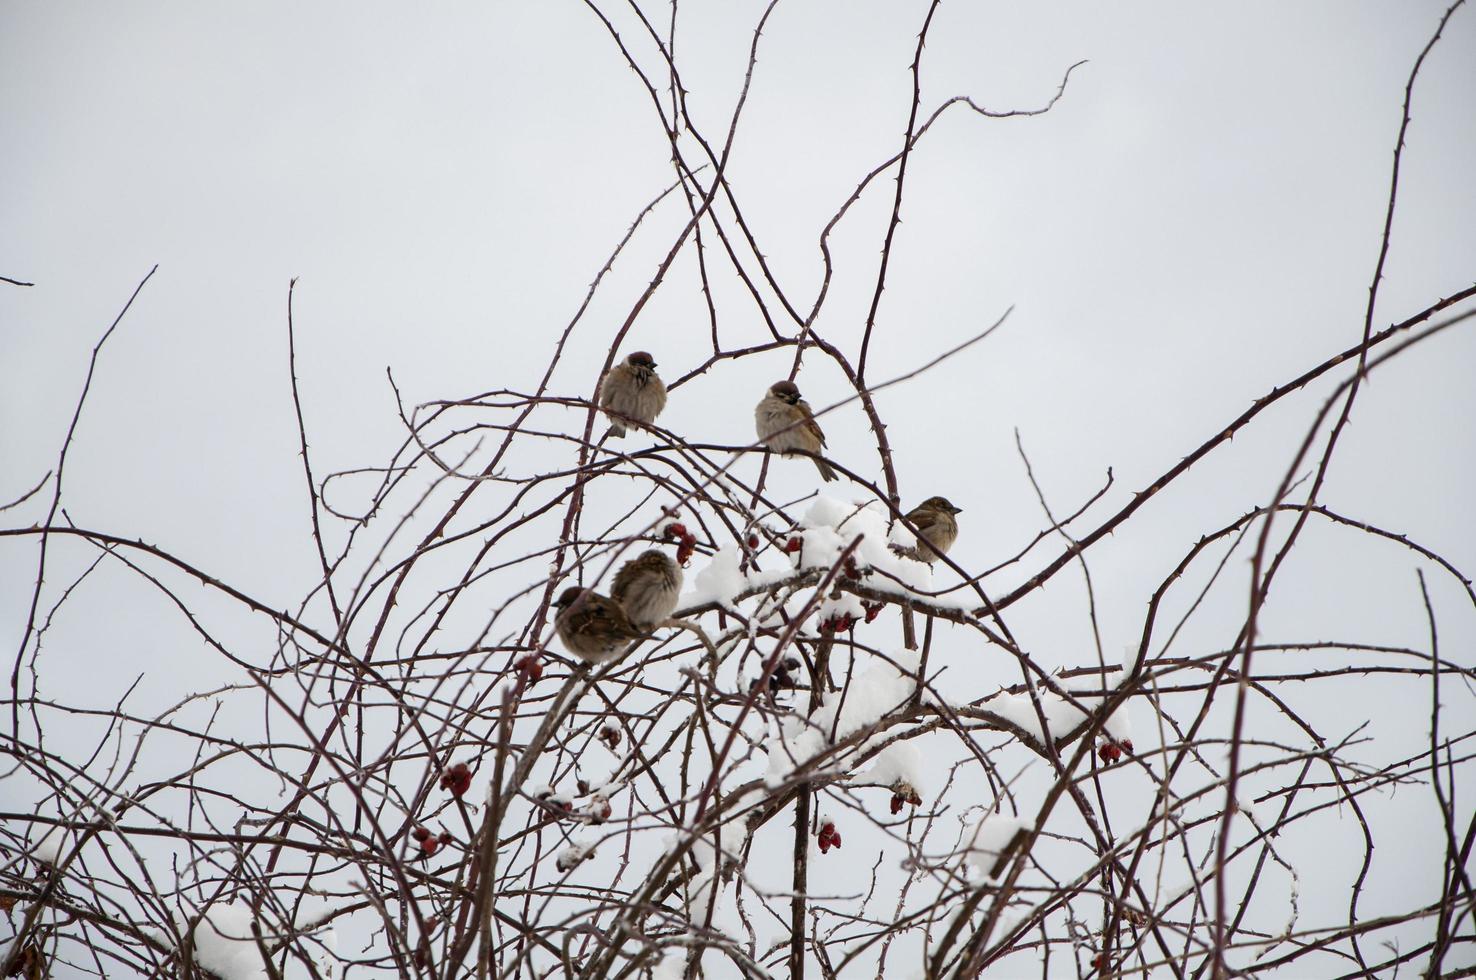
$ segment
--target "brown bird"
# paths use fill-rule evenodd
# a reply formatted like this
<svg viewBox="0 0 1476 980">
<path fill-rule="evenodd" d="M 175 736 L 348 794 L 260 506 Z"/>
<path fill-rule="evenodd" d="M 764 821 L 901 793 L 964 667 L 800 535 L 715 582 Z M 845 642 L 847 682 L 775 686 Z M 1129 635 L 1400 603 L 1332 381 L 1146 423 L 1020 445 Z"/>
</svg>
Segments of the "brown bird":
<svg viewBox="0 0 1476 980">
<path fill-rule="evenodd" d="M 556 603 L 558 611 L 555 623 L 558 634 L 564 646 L 587 663 L 594 664 L 611 659 L 623 650 L 629 642 L 644 635 L 630 621 L 618 603 L 591 590 L 572 585 L 561 593 Z"/>
<path fill-rule="evenodd" d="M 660 550 L 652 549 L 643 552 L 623 565 L 616 575 L 611 588 L 611 598 L 620 604 L 632 624 L 642 629 L 650 629 L 667 619 L 675 609 L 683 583 L 683 573 L 679 564 Z"/>
<path fill-rule="evenodd" d="M 931 565 L 952 547 L 958 535 L 958 526 L 955 515 L 963 512 L 943 497 L 934 495 L 906 515 L 905 520 L 917 533 L 918 541 L 916 547 L 905 549 L 902 553 Z"/>
<path fill-rule="evenodd" d="M 810 405 L 802 399 L 798 387 L 792 382 L 786 380 L 774 383 L 755 408 L 755 420 L 758 437 L 770 450 L 785 454 L 810 453 L 824 481 L 833 481 L 838 477 L 831 466 L 819 455 L 825 444 L 825 437 L 820 427 L 814 420 Z"/>
<path fill-rule="evenodd" d="M 611 422 L 610 437 L 620 438 L 626 434 L 628 420 L 650 425 L 664 408 L 667 398 L 665 385 L 655 372 L 656 365 L 650 353 L 638 351 L 628 355 L 624 361 L 612 367 L 601 381 L 599 393 L 599 404 Z"/>
</svg>

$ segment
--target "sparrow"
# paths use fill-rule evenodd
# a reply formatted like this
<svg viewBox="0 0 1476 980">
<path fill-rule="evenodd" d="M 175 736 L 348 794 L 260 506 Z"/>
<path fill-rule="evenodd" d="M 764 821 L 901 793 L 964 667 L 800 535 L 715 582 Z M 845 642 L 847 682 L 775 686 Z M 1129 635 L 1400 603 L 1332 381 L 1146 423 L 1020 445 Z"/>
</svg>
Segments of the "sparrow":
<svg viewBox="0 0 1476 980">
<path fill-rule="evenodd" d="M 675 609 L 683 583 L 683 573 L 679 564 L 660 550 L 652 549 L 643 552 L 623 565 L 617 573 L 611 587 L 611 598 L 620 605 L 630 622 L 638 628 L 650 629 L 667 619 Z"/>
<path fill-rule="evenodd" d="M 556 629 L 565 648 L 589 664 L 596 664 L 613 658 L 631 641 L 644 635 L 631 622 L 617 602 L 590 589 L 572 586 L 562 592 L 557 601 Z"/>
<path fill-rule="evenodd" d="M 664 409 L 667 397 L 665 385 L 655 373 L 656 364 L 649 352 L 637 351 L 628 355 L 624 361 L 612 367 L 601 381 L 599 391 L 599 404 L 611 422 L 609 435 L 618 439 L 627 433 L 626 422 L 630 420 L 649 425 Z"/>
<path fill-rule="evenodd" d="M 931 564 L 948 552 L 958 536 L 958 525 L 954 515 L 963 512 L 943 497 L 934 495 L 904 516 L 905 520 L 917 533 L 918 541 L 916 546 L 902 552 L 910 557 Z"/>
<path fill-rule="evenodd" d="M 793 382 L 783 380 L 772 385 L 755 409 L 755 420 L 758 437 L 770 450 L 785 454 L 810 453 L 824 481 L 832 481 L 838 478 L 831 466 L 818 455 L 826 444 L 823 432 L 814 419 L 810 405 L 801 398 L 799 390 Z"/>
</svg>

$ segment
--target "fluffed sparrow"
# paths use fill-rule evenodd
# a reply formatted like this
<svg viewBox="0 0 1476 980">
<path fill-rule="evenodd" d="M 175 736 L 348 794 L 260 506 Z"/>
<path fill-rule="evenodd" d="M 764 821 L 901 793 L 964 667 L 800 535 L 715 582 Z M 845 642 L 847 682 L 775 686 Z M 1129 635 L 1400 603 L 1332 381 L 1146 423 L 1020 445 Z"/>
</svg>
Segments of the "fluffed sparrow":
<svg viewBox="0 0 1476 980">
<path fill-rule="evenodd" d="M 958 536 L 958 525 L 954 515 L 963 512 L 943 497 L 935 496 L 929 498 L 905 516 L 905 520 L 917 533 L 918 541 L 915 547 L 902 553 L 931 565 L 950 549 Z"/>
<path fill-rule="evenodd" d="M 774 383 L 755 408 L 755 420 L 758 437 L 770 450 L 785 454 L 810 453 L 824 481 L 837 480 L 837 475 L 828 463 L 819 456 L 826 443 L 823 431 L 814 420 L 811 406 L 801 398 L 799 390 L 793 382 L 785 380 Z"/>
<path fill-rule="evenodd" d="M 561 593 L 556 603 L 558 611 L 555 623 L 558 634 L 565 648 L 591 665 L 611 659 L 625 648 L 629 642 L 644 635 L 631 622 L 617 602 L 590 589 L 572 586 Z"/>
<path fill-rule="evenodd" d="M 651 424 L 665 407 L 667 397 L 665 385 L 655 372 L 656 365 L 650 353 L 638 351 L 628 355 L 624 361 L 612 367 L 601 381 L 599 393 L 599 404 L 611 422 L 609 435 L 618 439 L 627 433 L 626 421 Z"/>
<path fill-rule="evenodd" d="M 650 549 L 626 562 L 617 573 L 611 587 L 611 598 L 620 604 L 632 624 L 640 628 L 649 629 L 666 620 L 675 609 L 683 582 L 683 572 L 677 562 L 660 550 Z"/>
</svg>

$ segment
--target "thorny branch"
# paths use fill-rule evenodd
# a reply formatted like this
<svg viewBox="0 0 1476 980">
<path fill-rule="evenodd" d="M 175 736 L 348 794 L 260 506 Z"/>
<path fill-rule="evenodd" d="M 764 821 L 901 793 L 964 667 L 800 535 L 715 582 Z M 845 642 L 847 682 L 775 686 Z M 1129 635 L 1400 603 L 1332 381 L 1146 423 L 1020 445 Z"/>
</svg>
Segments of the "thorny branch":
<svg viewBox="0 0 1476 980">
<path fill-rule="evenodd" d="M 913 536 L 876 394 L 986 341 L 1007 317 L 893 378 L 872 382 L 871 342 L 889 329 L 881 303 L 899 237 L 910 163 L 946 109 L 965 104 L 981 119 L 1039 116 L 1064 98 L 1075 64 L 1037 109 L 991 110 L 964 94 L 924 110 L 924 51 L 941 4 L 929 2 L 912 46 L 908 110 L 899 150 L 864 174 L 818 234 L 819 284 L 808 312 L 767 260 L 728 171 L 775 1 L 757 19 L 736 101 L 719 138 L 693 118 L 676 48 L 676 14 L 587 0 L 585 6 L 646 92 L 674 177 L 634 218 L 556 338 L 538 384 L 406 402 L 389 376 L 403 438 L 390 459 L 323 476 L 314 468 L 292 303 L 297 281 L 288 284 L 285 352 L 296 426 L 283 450 L 300 455 L 316 582 L 287 609 L 215 573 L 213 558 L 74 523 L 62 505 L 66 463 L 103 347 L 154 272 L 145 277 L 96 346 L 53 472 L 7 505 L 0 545 L 35 548 L 35 575 L 10 681 L 9 782 L 38 804 L 0 814 L 0 907 L 14 927 L 0 973 L 31 976 L 56 963 L 93 975 L 220 976 L 222 957 L 245 956 L 266 977 L 759 977 L 914 972 L 939 980 L 1001 971 L 1203 978 L 1271 971 L 1368 977 L 1417 961 L 1428 978 L 1473 955 L 1472 819 L 1459 808 L 1476 755 L 1472 668 L 1439 642 L 1435 580 L 1476 602 L 1470 576 L 1438 548 L 1325 504 L 1331 455 L 1365 377 L 1476 316 L 1469 285 L 1378 331 L 1375 321 L 1416 77 L 1459 2 L 1449 9 L 1409 75 L 1385 222 L 1360 340 L 1274 387 L 1123 503 L 1107 480 L 1090 498 L 1057 504 L 1016 440 L 1044 525 L 1014 557 L 980 571 L 945 555 L 930 569 L 904 551 Z M 857 404 L 875 439 L 877 469 L 831 458 L 842 486 L 796 500 L 773 499 L 763 447 L 702 442 L 665 418 L 618 444 L 602 436 L 593 377 L 571 379 L 570 350 L 607 350 L 600 376 L 625 353 L 626 337 L 687 257 L 708 314 L 700 360 L 668 366 L 672 393 L 746 359 L 792 349 L 791 379 L 815 356 L 830 359 L 848 390 L 817 402 L 822 419 Z M 1272 498 L 1165 556 L 1132 648 L 1120 664 L 1105 652 L 1087 551 L 1108 537 L 1134 535 L 1151 501 L 1286 398 L 1346 365 L 1355 371 L 1334 386 Z M 105 707 L 69 703 L 46 684 L 55 668 L 42 645 L 53 625 L 85 610 L 87 582 L 136 581 L 231 680 L 152 712 L 135 707 L 133 688 Z M 1403 641 L 1265 636 L 1259 618 L 1276 572 L 1310 522 L 1414 561 L 1428 635 Z M 601 587 L 629 557 L 679 539 L 689 551 L 688 594 L 673 615 L 608 664 L 589 670 L 556 641 L 551 599 L 570 583 Z M 1373 810 L 1394 789 L 1422 791 L 1443 852 L 1439 894 L 1359 911 L 1382 824 Z M 864 328 L 854 350 L 817 326 L 832 292 L 831 234 L 880 175 L 896 171 Z M 1324 733 L 1306 705 L 1361 683 L 1404 685 L 1429 700 L 1428 743 L 1419 752 L 1381 754 L 1360 725 Z M 1331 813 L 1350 813 L 1363 850 L 1343 921 L 1310 921 L 1298 898 L 1305 867 L 1291 840 L 1318 833 Z M 1024 600 L 1071 608 L 1065 566 L 1082 569 L 1093 652 L 1059 670 L 1005 621 Z M 609 274 L 670 200 L 681 207 L 642 288 L 604 329 L 585 321 Z M 1252 595 L 1237 636 L 1207 642 L 1185 626 L 1200 624 L 1249 550 Z M 47 736 L 67 724 L 95 734 L 88 758 L 59 753 Z M 924 616 L 922 650 L 897 649 L 895 625 Z M 742 331 L 726 297 L 735 290 L 756 330 Z M 1304 458 L 1318 461 L 1301 499 Z M 1413 950 L 1387 937 L 1426 936 Z M 1311 448 L 1333 417 L 1320 457 Z"/>
</svg>

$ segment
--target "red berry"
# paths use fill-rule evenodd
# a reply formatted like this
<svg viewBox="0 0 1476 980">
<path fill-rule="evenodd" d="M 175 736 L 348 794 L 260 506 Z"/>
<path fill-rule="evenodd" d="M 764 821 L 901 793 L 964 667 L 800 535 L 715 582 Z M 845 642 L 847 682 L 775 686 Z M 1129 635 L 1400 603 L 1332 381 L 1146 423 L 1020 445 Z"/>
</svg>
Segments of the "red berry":
<svg viewBox="0 0 1476 980">
<path fill-rule="evenodd" d="M 442 843 L 436 838 L 429 837 L 421 841 L 419 846 L 426 857 L 433 856 L 439 849 Z"/>
<path fill-rule="evenodd" d="M 450 844 L 454 838 L 448 831 L 443 831 L 438 838 L 440 844 L 445 845 Z"/>
<path fill-rule="evenodd" d="M 785 542 L 784 551 L 787 553 L 795 553 L 800 551 L 803 543 L 801 538 L 797 537 L 791 537 Z"/>
<path fill-rule="evenodd" d="M 442 775 L 440 781 L 440 787 L 447 790 L 458 798 L 464 795 L 470 787 L 471 781 L 471 772 L 466 763 L 457 763 L 446 770 Z"/>
<path fill-rule="evenodd" d="M 417 841 L 425 841 L 430 835 L 430 831 L 426 828 L 422 826 L 417 826 L 411 831 L 411 836 Z"/>
<path fill-rule="evenodd" d="M 905 802 L 902 796 L 895 794 L 891 797 L 890 806 L 890 812 L 894 815 L 900 812 Z"/>
<path fill-rule="evenodd" d="M 841 835 L 837 832 L 833 832 L 830 839 L 833 846 L 838 849 L 841 847 L 842 843 Z"/>
<path fill-rule="evenodd" d="M 535 683 L 542 678 L 543 668 L 540 660 L 535 656 L 530 654 L 514 662 L 514 666 L 523 678 L 525 683 Z"/>
<path fill-rule="evenodd" d="M 1121 757 L 1121 750 L 1116 743 L 1109 741 L 1102 744 L 1098 750 L 1099 757 L 1106 763 L 1116 763 Z"/>
<path fill-rule="evenodd" d="M 747 547 L 751 550 L 757 549 L 760 544 L 759 537 L 755 534 L 748 534 L 746 541 Z"/>
<path fill-rule="evenodd" d="M 672 539 L 685 538 L 689 536 L 687 530 L 683 524 L 679 522 L 674 522 L 666 527 L 663 533 L 665 538 Z"/>
</svg>

